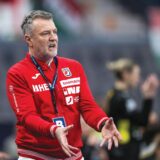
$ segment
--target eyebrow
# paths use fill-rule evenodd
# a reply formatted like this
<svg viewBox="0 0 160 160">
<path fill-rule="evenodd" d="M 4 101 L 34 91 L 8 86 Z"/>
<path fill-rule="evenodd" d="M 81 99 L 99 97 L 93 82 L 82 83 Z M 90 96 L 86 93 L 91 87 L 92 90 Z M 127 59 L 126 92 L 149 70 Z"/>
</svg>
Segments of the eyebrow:
<svg viewBox="0 0 160 160">
<path fill-rule="evenodd" d="M 51 30 L 46 30 L 48 29 L 41 31 L 40 33 L 46 32 L 50 32 Z M 54 31 L 58 32 L 56 31 L 58 31 L 56 27 L 55 29 L 52 30 Z"/>
</svg>

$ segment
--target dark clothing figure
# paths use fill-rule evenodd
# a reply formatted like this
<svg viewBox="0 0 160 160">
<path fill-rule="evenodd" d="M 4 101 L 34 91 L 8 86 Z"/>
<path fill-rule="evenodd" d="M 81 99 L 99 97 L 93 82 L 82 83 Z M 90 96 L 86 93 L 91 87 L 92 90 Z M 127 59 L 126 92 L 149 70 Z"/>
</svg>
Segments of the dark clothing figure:
<svg viewBox="0 0 160 160">
<path fill-rule="evenodd" d="M 136 102 L 127 91 L 119 90 L 115 88 L 108 92 L 107 101 L 108 112 L 109 116 L 113 117 L 114 121 L 118 128 L 121 134 L 123 139 L 119 147 L 120 148 L 115 148 L 109 153 L 110 155 L 110 159 L 113 160 L 138 160 L 139 154 L 140 143 L 142 139 L 142 132 L 140 127 L 143 127 L 147 125 L 148 121 L 148 117 L 151 110 L 153 101 L 150 97 L 150 99 L 144 99 L 142 102 L 142 110 L 140 111 L 137 110 L 137 104 Z"/>
</svg>

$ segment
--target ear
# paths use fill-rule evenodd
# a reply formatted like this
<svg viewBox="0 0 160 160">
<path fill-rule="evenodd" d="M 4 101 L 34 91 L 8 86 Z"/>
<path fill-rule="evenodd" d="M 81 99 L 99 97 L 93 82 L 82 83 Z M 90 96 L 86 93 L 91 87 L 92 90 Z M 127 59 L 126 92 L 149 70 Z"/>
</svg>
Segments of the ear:
<svg viewBox="0 0 160 160">
<path fill-rule="evenodd" d="M 24 37 L 25 40 L 29 47 L 32 47 L 33 45 L 31 37 L 29 34 L 25 34 Z"/>
</svg>

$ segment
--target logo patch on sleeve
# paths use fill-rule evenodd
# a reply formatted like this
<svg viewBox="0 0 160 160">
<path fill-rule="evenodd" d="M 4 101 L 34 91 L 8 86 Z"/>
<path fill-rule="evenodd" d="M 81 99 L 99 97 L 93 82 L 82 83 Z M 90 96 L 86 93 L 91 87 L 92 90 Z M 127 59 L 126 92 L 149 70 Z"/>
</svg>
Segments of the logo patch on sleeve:
<svg viewBox="0 0 160 160">
<path fill-rule="evenodd" d="M 62 68 L 62 71 L 65 77 L 71 77 L 72 75 L 72 74 L 69 68 L 67 66 L 66 68 Z"/>
</svg>

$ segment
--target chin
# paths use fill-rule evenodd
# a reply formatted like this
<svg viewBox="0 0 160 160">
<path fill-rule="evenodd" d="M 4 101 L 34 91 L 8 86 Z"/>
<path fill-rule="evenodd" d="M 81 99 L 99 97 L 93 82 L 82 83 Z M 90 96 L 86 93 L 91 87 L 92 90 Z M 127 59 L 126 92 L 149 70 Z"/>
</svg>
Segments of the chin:
<svg viewBox="0 0 160 160">
<path fill-rule="evenodd" d="M 50 52 L 52 53 L 48 53 L 48 54 L 50 57 L 54 57 L 57 56 L 57 52 Z"/>
<path fill-rule="evenodd" d="M 53 55 L 53 56 L 57 56 L 57 52 L 56 51 Z"/>
<path fill-rule="evenodd" d="M 53 57 L 57 56 L 57 53 L 53 53 L 55 54 L 52 54 L 52 58 Z"/>
</svg>

